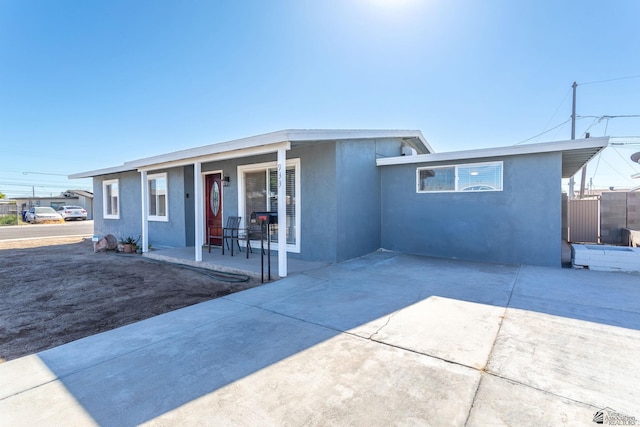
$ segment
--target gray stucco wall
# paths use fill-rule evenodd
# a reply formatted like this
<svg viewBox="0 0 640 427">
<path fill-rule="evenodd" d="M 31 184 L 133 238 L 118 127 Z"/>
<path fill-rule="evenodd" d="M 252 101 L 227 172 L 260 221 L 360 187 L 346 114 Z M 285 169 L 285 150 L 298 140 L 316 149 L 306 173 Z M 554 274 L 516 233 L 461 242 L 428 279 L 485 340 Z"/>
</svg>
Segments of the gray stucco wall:
<svg viewBox="0 0 640 427">
<path fill-rule="evenodd" d="M 94 234 L 101 236 L 112 234 L 118 239 L 131 236 L 137 239 L 142 231 L 140 174 L 136 172 L 128 172 L 119 174 L 101 176 L 94 178 L 94 205 L 95 209 Z M 173 168 L 168 170 L 156 171 L 152 174 L 167 172 L 168 185 L 169 217 L 169 222 L 155 221 L 149 221 L 149 243 L 153 246 L 181 247 L 186 245 L 185 232 L 184 179 L 184 168 Z M 102 181 L 119 178 L 120 219 L 103 219 L 103 194 Z"/>
<path fill-rule="evenodd" d="M 298 257 L 309 260 L 338 261 L 337 249 L 338 243 L 338 207 L 336 195 L 337 184 L 336 157 L 336 143 L 332 142 L 324 143 L 312 144 L 290 151 L 287 157 L 301 157 L 301 251 L 299 255 L 291 254 L 292 257 Z"/>
<path fill-rule="evenodd" d="M 153 245 L 158 246 L 181 247 L 186 246 L 185 227 L 185 211 L 184 170 L 183 166 L 166 170 L 153 171 L 153 174 L 158 173 L 167 172 L 168 186 L 169 222 L 157 221 L 149 221 L 148 225 L 149 229 L 149 242 Z"/>
<path fill-rule="evenodd" d="M 141 202 L 140 174 L 136 172 L 125 173 L 95 177 L 93 181 L 94 193 L 94 234 L 100 237 L 110 234 L 114 235 L 118 239 L 131 236 L 137 239 L 141 232 Z M 104 201 L 103 194 L 103 181 L 111 180 L 118 179 L 119 194 L 120 202 L 119 201 L 120 212 L 119 219 L 103 219 L 103 211 Z"/>
<path fill-rule="evenodd" d="M 315 260 L 336 261 L 337 233 L 335 143 L 331 142 L 307 144 L 287 151 L 287 159 L 300 158 L 300 180 L 301 192 L 298 196 L 301 202 L 300 210 L 301 214 L 300 253 L 290 253 L 289 257 Z M 207 163 L 202 165 L 203 172 L 222 170 L 224 175 L 230 177 L 230 185 L 223 188 L 223 214 L 225 223 L 227 217 L 238 215 L 238 183 L 237 166 L 271 162 L 277 161 L 277 155 L 271 154 Z"/>
<path fill-rule="evenodd" d="M 376 145 L 374 141 L 347 141 L 338 143 L 336 152 L 337 226 L 337 260 L 341 261 L 364 255 L 380 248 L 381 241 L 380 226 L 381 205 L 380 186 L 380 171 L 375 165 L 376 153 Z"/>
<path fill-rule="evenodd" d="M 185 240 L 186 246 L 195 246 L 195 224 L 193 219 L 195 215 L 194 188 L 194 166 L 186 166 L 183 168 L 184 180 L 184 202 Z"/>
<path fill-rule="evenodd" d="M 561 266 L 561 153 L 551 153 L 483 160 L 487 161 L 503 160 L 503 192 L 416 193 L 416 169 L 421 164 L 388 166 L 381 167 L 382 173 L 382 247 L 390 250 L 423 255 L 513 264 L 526 264 L 550 266 Z"/>
</svg>

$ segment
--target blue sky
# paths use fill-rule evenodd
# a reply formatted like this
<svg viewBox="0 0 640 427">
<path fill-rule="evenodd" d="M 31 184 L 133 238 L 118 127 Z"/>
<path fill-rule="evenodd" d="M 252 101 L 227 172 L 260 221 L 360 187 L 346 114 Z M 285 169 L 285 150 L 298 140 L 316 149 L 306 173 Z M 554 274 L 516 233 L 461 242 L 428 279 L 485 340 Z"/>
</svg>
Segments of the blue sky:
<svg viewBox="0 0 640 427">
<path fill-rule="evenodd" d="M 126 1 L 2 0 L 0 4 L 0 192 L 13 196 L 58 194 L 68 188 L 91 188 L 90 180 L 67 181 L 64 175 L 111 166 L 142 157 L 289 128 L 420 129 L 437 152 L 517 144 L 568 120 L 571 113 L 571 83 L 578 81 L 577 114 L 584 117 L 577 121 L 577 138 L 590 128 L 591 136 L 640 136 L 640 118 L 597 119 L 602 116 L 640 115 L 640 32 L 636 29 L 640 11 L 639 1 L 475 0 L 331 0 Z M 611 148 L 589 165 L 587 176 L 599 187 L 635 185 L 629 176 L 640 171 L 628 158 L 640 145 Z M 570 139 L 569 122 L 529 142 Z"/>
</svg>

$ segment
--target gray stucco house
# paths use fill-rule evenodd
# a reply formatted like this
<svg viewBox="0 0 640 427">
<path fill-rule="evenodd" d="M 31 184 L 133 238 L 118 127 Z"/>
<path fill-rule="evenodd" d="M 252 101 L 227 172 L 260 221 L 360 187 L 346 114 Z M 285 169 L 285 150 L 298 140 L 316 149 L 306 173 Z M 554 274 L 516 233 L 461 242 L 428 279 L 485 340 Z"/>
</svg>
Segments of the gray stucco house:
<svg viewBox="0 0 640 427">
<path fill-rule="evenodd" d="M 608 137 L 443 153 L 435 153 L 420 131 L 410 130 L 286 130 L 127 162 L 120 166 L 75 174 L 69 178 L 93 178 L 95 235 L 113 234 L 118 237 L 142 234 L 142 247 L 194 247 L 194 261 L 202 261 L 202 246 L 207 243 L 207 226 L 225 223 L 228 216 L 241 216 L 244 224 L 255 210 L 277 212 L 279 225 L 273 235 L 273 248 L 278 251 L 280 276 L 286 276 L 287 256 L 309 260 L 340 261 L 363 255 L 381 248 L 408 253 L 502 263 L 559 266 L 561 262 L 562 212 L 561 205 L 561 179 L 572 176 L 608 144 Z"/>
</svg>

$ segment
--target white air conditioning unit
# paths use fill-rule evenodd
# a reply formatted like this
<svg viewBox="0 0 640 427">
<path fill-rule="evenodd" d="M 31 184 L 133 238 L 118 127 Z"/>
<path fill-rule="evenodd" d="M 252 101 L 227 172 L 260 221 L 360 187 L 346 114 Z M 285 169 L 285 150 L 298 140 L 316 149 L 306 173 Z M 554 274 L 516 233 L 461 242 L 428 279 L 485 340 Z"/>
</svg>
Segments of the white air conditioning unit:
<svg viewBox="0 0 640 427">
<path fill-rule="evenodd" d="M 412 147 L 408 145 L 404 144 L 402 146 L 402 156 L 412 156 L 417 154 L 417 151 Z"/>
</svg>

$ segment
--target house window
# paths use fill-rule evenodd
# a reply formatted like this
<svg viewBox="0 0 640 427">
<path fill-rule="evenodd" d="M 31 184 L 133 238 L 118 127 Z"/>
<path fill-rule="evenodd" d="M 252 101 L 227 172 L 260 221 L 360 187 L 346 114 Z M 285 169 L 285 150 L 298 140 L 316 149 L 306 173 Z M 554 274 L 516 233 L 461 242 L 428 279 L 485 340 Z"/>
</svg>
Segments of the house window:
<svg viewBox="0 0 640 427">
<path fill-rule="evenodd" d="M 455 191 L 455 167 L 440 167 L 442 168 L 424 169 L 418 169 L 419 191 L 424 192 L 449 191 Z"/>
<path fill-rule="evenodd" d="M 118 178 L 113 180 L 109 180 L 103 181 L 103 218 L 108 219 L 119 219 L 119 211 L 120 213 L 119 204 L 119 182 Z"/>
<path fill-rule="evenodd" d="M 148 219 L 151 221 L 168 221 L 168 195 L 167 174 L 165 173 L 148 175 L 147 179 L 148 197 Z"/>
<path fill-rule="evenodd" d="M 239 166 L 238 173 L 240 184 L 238 189 L 239 212 L 248 226 L 252 212 L 262 211 L 277 212 L 278 206 L 278 182 L 277 163 L 268 163 Z M 291 159 L 287 161 L 285 176 L 282 179 L 286 187 L 286 224 L 271 225 L 271 242 L 278 243 L 278 227 L 282 226 L 286 227 L 286 237 L 288 250 L 292 252 L 300 252 L 300 176 L 299 171 L 300 159 Z"/>
<path fill-rule="evenodd" d="M 490 191 L 502 191 L 503 179 L 503 162 L 492 162 L 488 163 L 481 163 L 425 168 L 417 168 L 417 192 L 467 192 Z"/>
</svg>

